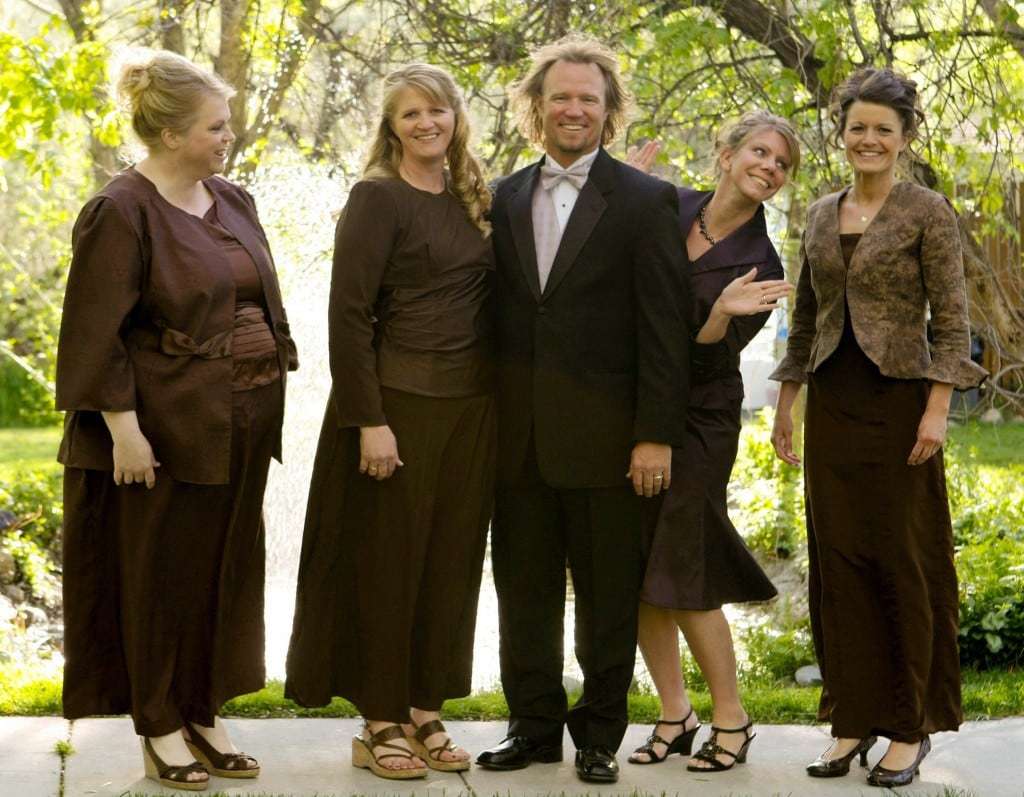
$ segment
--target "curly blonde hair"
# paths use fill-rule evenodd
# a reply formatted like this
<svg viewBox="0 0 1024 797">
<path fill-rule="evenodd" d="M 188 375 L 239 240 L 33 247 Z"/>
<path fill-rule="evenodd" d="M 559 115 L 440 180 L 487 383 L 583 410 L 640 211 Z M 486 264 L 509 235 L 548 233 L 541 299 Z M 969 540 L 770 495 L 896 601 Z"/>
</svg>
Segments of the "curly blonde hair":
<svg viewBox="0 0 1024 797">
<path fill-rule="evenodd" d="M 447 151 L 447 160 L 450 177 L 450 190 L 463 206 L 471 222 L 486 236 L 490 234 L 490 226 L 485 217 L 491 203 L 491 196 L 478 161 L 469 148 L 470 126 L 463 97 L 451 76 L 443 70 L 430 64 L 414 63 L 395 69 L 384 77 L 382 85 L 382 100 L 376 133 L 370 147 L 363 174 L 366 179 L 399 177 L 399 168 L 403 155 L 402 145 L 392 127 L 398 96 L 403 89 L 411 88 L 421 93 L 433 102 L 449 107 L 454 111 L 455 121 L 452 138 Z"/>
<path fill-rule="evenodd" d="M 605 83 L 605 102 L 607 115 L 602 132 L 602 145 L 607 145 L 614 141 L 620 129 L 626 124 L 627 116 L 633 101 L 630 93 L 619 72 L 619 66 L 615 53 L 600 41 L 578 33 L 570 33 L 560 39 L 533 52 L 530 71 L 512 87 L 512 100 L 519 117 L 520 129 L 527 138 L 535 143 L 543 143 L 543 116 L 541 110 L 544 80 L 551 67 L 559 61 L 580 64 L 594 64 L 600 69 Z"/>
<path fill-rule="evenodd" d="M 121 63 L 116 84 L 117 95 L 123 108 L 129 113 L 134 131 L 149 149 L 160 147 L 162 130 L 169 130 L 181 134 L 185 133 L 195 121 L 199 107 L 204 97 L 211 94 L 230 99 L 236 92 L 228 83 L 214 73 L 173 52 L 140 48 L 129 52 Z"/>
</svg>

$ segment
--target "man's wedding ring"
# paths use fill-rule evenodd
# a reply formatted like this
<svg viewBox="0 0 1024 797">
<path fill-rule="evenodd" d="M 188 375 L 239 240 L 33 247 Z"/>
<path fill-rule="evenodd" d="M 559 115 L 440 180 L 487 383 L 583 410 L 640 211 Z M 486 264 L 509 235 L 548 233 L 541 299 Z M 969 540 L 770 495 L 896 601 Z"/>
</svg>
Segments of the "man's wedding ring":
<svg viewBox="0 0 1024 797">
<path fill-rule="evenodd" d="M 656 480 L 660 480 L 664 478 L 663 474 L 657 474 L 652 477 Z"/>
</svg>

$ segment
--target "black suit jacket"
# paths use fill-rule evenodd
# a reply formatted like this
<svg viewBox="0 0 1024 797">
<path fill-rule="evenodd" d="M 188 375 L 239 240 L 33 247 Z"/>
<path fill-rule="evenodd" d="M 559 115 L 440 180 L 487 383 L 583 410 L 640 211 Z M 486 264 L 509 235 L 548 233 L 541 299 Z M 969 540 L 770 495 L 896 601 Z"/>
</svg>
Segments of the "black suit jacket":
<svg viewBox="0 0 1024 797">
<path fill-rule="evenodd" d="M 617 161 L 601 149 L 570 216 L 544 290 L 540 291 L 532 222 L 532 197 L 541 166 L 538 162 L 504 179 L 497 187 L 491 216 L 498 277 L 496 293 L 498 340 L 499 482 L 510 483 L 520 477 L 532 431 L 539 468 L 546 483 L 559 488 L 625 486 L 631 448 L 639 440 L 677 445 L 682 443 L 688 390 L 689 298 L 677 218 L 677 196 L 674 187 Z"/>
</svg>

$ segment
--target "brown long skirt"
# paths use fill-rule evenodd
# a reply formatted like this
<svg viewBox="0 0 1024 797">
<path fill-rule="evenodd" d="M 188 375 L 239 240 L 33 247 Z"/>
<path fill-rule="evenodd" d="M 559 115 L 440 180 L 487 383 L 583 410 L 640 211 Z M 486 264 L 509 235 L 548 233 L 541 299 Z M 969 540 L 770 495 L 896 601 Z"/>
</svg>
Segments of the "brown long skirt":
<svg viewBox="0 0 1024 797">
<path fill-rule="evenodd" d="M 281 389 L 277 381 L 262 387 L 233 393 L 231 469 L 229 485 L 198 485 L 180 482 L 159 470 L 153 490 L 141 485 L 115 486 L 110 472 L 65 468 L 64 487 L 65 511 L 63 573 L 65 631 L 64 716 L 71 719 L 98 714 L 131 714 L 138 734 L 151 737 L 172 733 L 188 721 L 210 726 L 225 700 L 260 689 L 264 683 L 264 533 L 262 503 L 269 462 L 281 416 Z M 202 441 L 196 441 L 197 456 L 201 456 Z"/>
<path fill-rule="evenodd" d="M 359 473 L 359 428 L 338 428 L 332 401 L 328 405 L 314 466 L 300 561 L 294 624 L 287 665 L 286 696 L 305 706 L 325 705 L 336 694 L 353 702 L 367 719 L 407 721 L 410 706 L 436 711 L 447 698 L 466 695 L 470 692 L 475 621 L 487 529 L 492 510 L 495 461 L 495 409 L 492 395 L 457 398 L 424 397 L 386 388 L 382 390 L 384 409 L 404 463 L 391 478 L 379 482 Z"/>
<path fill-rule="evenodd" d="M 692 407 L 688 410 L 684 445 L 673 450 L 671 485 L 656 515 L 656 523 L 645 523 L 645 552 L 647 564 L 640 600 L 650 605 L 677 610 L 714 610 L 728 603 L 766 601 L 776 596 L 776 589 L 751 554 L 728 516 L 727 499 L 728 482 L 736 458 L 741 427 L 741 401 L 737 399 L 733 406 L 718 408 Z"/>
<path fill-rule="evenodd" d="M 935 731 L 956 730 L 962 720 L 958 647 L 958 597 L 950 519 L 941 451 L 920 466 L 906 465 L 930 391 L 926 381 L 886 378 L 862 351 L 848 328 L 838 349 L 809 379 L 806 419 L 805 472 L 809 567 L 810 614 L 815 647 L 824 682 L 818 719 L 831 720 L 833 736 L 853 738 L 881 735 L 897 741 L 914 742 Z"/>
</svg>

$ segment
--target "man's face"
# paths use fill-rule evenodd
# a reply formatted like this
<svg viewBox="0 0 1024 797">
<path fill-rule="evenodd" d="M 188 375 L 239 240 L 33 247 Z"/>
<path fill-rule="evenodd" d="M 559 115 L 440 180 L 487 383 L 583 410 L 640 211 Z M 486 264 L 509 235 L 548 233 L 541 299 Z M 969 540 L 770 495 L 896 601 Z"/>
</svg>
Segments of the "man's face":
<svg viewBox="0 0 1024 797">
<path fill-rule="evenodd" d="M 580 157 L 593 151 L 600 144 L 603 128 L 608 114 L 606 108 L 606 86 L 602 71 L 595 63 L 584 64 L 558 60 L 548 70 L 543 82 L 540 109 L 543 120 L 544 143 L 547 154 L 564 167 L 569 165 Z"/>
</svg>

